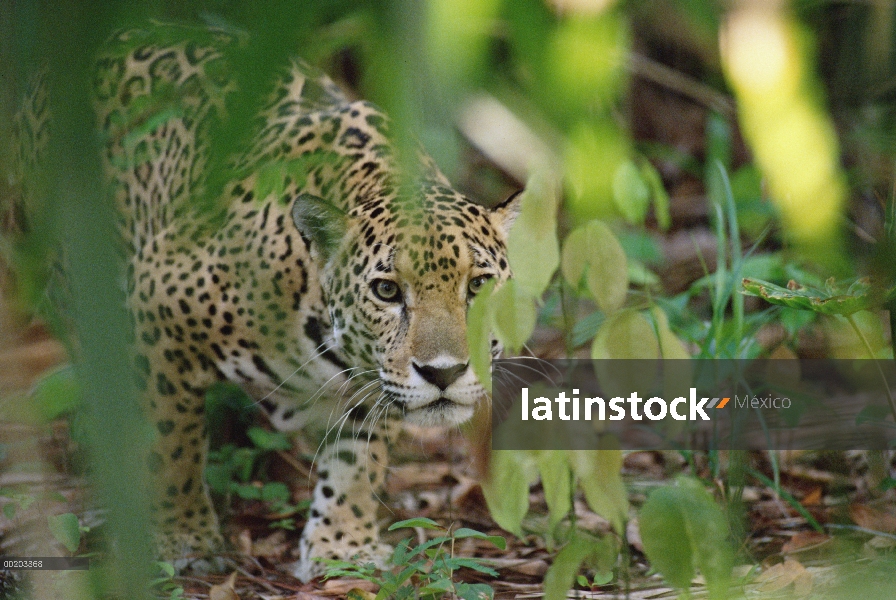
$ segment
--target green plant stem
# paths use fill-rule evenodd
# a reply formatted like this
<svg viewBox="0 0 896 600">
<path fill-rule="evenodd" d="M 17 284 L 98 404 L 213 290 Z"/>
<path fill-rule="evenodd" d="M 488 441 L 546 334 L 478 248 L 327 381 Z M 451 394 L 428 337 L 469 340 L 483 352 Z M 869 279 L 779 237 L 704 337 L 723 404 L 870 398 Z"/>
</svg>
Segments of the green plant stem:
<svg viewBox="0 0 896 600">
<path fill-rule="evenodd" d="M 725 207 L 724 211 L 727 217 L 728 233 L 730 248 L 730 275 L 731 279 L 728 285 L 728 294 L 731 300 L 735 331 L 735 339 L 739 340 L 738 345 L 735 351 L 740 354 L 740 342 L 743 338 L 744 320 L 744 298 L 742 294 L 733 293 L 733 288 L 740 279 L 743 260 L 743 254 L 741 244 L 741 239 L 734 196 L 727 170 L 721 161 L 717 161 L 716 165 L 719 171 L 720 179 L 724 193 Z"/>
<path fill-rule="evenodd" d="M 573 332 L 576 321 L 575 308 L 575 295 L 562 279 L 559 283 L 559 290 L 561 313 L 563 324 L 565 350 L 567 359 L 573 357 L 575 349 Z"/>
<path fill-rule="evenodd" d="M 889 384 L 881 366 L 874 353 L 867 339 L 861 331 L 854 319 L 852 315 L 846 315 L 847 320 L 861 340 L 866 349 L 870 357 L 874 362 L 886 390 L 888 403 L 895 422 L 896 420 L 896 402 L 893 397 Z"/>
<path fill-rule="evenodd" d="M 49 99 L 54 121 L 47 165 L 52 167 L 52 207 L 60 216 L 60 228 L 57 233 L 64 255 L 69 258 L 66 275 L 79 350 L 74 360 L 83 389 L 85 437 L 97 499 L 105 509 L 106 533 L 116 551 L 108 553 L 109 578 L 104 578 L 136 600 L 149 598 L 149 568 L 154 554 L 148 529 L 149 515 L 145 452 L 150 430 L 140 410 L 127 340 L 130 328 L 120 278 L 124 272 L 115 242 L 115 214 L 104 181 L 99 140 L 95 132 L 95 116 L 90 102 L 94 51 L 113 27 L 115 6 L 97 4 L 90 10 L 75 0 L 55 3 L 52 15 L 48 13 L 49 65 Z"/>
<path fill-rule="evenodd" d="M 794 497 L 789 493 L 760 472 L 754 469 L 749 469 L 748 472 L 754 477 L 760 481 L 765 485 L 773 489 L 775 493 L 785 500 L 789 504 L 801 515 L 814 530 L 823 533 L 824 529 L 805 507 Z"/>
<path fill-rule="evenodd" d="M 886 306 L 889 314 L 889 322 L 891 338 L 891 347 L 893 350 L 893 357 L 896 361 L 896 298 L 889 300 Z"/>
</svg>

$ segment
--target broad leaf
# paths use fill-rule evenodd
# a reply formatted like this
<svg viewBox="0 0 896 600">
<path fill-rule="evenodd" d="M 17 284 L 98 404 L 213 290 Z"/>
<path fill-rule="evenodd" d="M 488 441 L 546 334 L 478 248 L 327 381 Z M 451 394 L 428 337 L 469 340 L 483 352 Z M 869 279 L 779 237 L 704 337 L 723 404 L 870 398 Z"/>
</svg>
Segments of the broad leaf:
<svg viewBox="0 0 896 600">
<path fill-rule="evenodd" d="M 554 184 L 544 176 L 533 176 L 529 181 L 521 199 L 521 212 L 510 232 L 508 242 L 508 255 L 514 278 L 520 287 L 533 297 L 540 296 L 549 284 L 560 262 L 559 243 L 557 237 L 557 223 L 556 216 L 559 196 Z"/>
<path fill-rule="evenodd" d="M 611 397 L 618 396 L 625 397 L 635 391 L 644 390 L 644 383 L 656 379 L 645 372 L 633 369 L 618 369 L 614 362 L 598 359 L 653 359 L 653 362 L 643 361 L 645 367 L 651 365 L 658 370 L 662 364 L 654 359 L 659 358 L 659 340 L 653 325 L 638 310 L 626 309 L 613 314 L 601 325 L 593 341 L 591 355 L 594 360 L 594 368 L 606 396 Z"/>
<path fill-rule="evenodd" d="M 458 557 L 454 557 L 446 559 L 444 564 L 453 570 L 461 568 L 466 568 L 495 577 L 498 575 L 497 571 L 479 563 L 479 559 Z"/>
<path fill-rule="evenodd" d="M 506 541 L 504 537 L 496 535 L 490 535 L 468 528 L 460 528 L 453 533 L 452 537 L 456 539 L 469 538 L 479 539 L 489 541 L 498 548 L 502 550 L 506 550 Z"/>
<path fill-rule="evenodd" d="M 404 528 L 420 528 L 434 530 L 445 530 L 445 528 L 433 520 L 425 517 L 418 517 L 397 522 L 392 524 L 387 530 L 391 531 Z"/>
<path fill-rule="evenodd" d="M 659 342 L 654 328 L 640 312 L 632 309 L 628 309 L 613 314 L 602 323 L 593 342 L 591 356 L 595 359 L 655 359 L 659 357 Z"/>
<path fill-rule="evenodd" d="M 454 588 L 455 593 L 460 600 L 492 600 L 494 597 L 494 591 L 488 584 L 481 584 L 457 583 Z"/>
<path fill-rule="evenodd" d="M 652 306 L 648 312 L 654 323 L 659 344 L 659 357 L 666 359 L 690 359 L 691 356 L 681 340 L 674 334 L 669 326 L 668 319 L 664 311 L 657 306 Z"/>
<path fill-rule="evenodd" d="M 249 483 L 241 483 L 231 482 L 231 490 L 241 498 L 247 500 L 262 500 L 262 491 L 260 487 Z"/>
<path fill-rule="evenodd" d="M 470 363 L 479 381 L 487 391 L 491 392 L 491 348 L 493 320 L 494 313 L 491 298 L 495 283 L 490 279 L 472 301 L 467 314 L 467 341 L 470 354 Z"/>
<path fill-rule="evenodd" d="M 292 446 L 286 435 L 281 432 L 270 431 L 259 427 L 252 427 L 247 430 L 247 435 L 256 447 L 263 450 L 275 451 L 276 450 L 290 450 Z"/>
<path fill-rule="evenodd" d="M 492 294 L 493 302 L 495 333 L 497 337 L 511 354 L 517 354 L 533 332 L 536 324 L 536 309 L 533 297 L 527 294 L 515 280 L 510 280 Z"/>
<path fill-rule="evenodd" d="M 254 188 L 255 197 L 259 200 L 266 200 L 271 194 L 276 198 L 282 195 L 284 184 L 284 163 L 281 161 L 273 161 L 267 163 L 258 169 Z"/>
<path fill-rule="evenodd" d="M 589 121 L 580 122 L 572 127 L 569 132 L 563 161 L 564 167 L 565 187 L 568 191 L 566 202 L 566 206 L 574 223 L 579 224 L 595 218 L 610 218 L 618 216 L 619 212 L 613 200 L 613 185 L 615 174 L 620 165 L 627 161 L 630 153 L 629 144 L 617 126 L 609 120 Z"/>
<path fill-rule="evenodd" d="M 585 494 L 586 500 L 591 509 L 609 521 L 617 532 L 623 532 L 628 512 L 628 503 L 626 491 L 621 477 L 622 459 L 622 451 L 615 449 L 604 450 L 568 451 L 568 458 L 570 466 Z"/>
<path fill-rule="evenodd" d="M 665 397 L 672 397 L 682 391 L 690 388 L 693 382 L 694 364 L 690 362 L 691 356 L 684 344 L 670 329 L 666 315 L 659 306 L 654 306 L 649 309 L 648 314 L 654 324 L 659 343 L 659 356 L 663 359 L 674 359 L 676 363 L 662 362 L 662 369 Z"/>
<path fill-rule="evenodd" d="M 80 545 L 81 537 L 81 533 L 79 523 L 77 516 L 71 513 L 64 513 L 64 514 L 48 516 L 47 520 L 50 531 L 56 540 L 60 542 L 66 549 L 73 553 L 77 551 Z"/>
<path fill-rule="evenodd" d="M 518 536 L 522 535 L 521 524 L 529 506 L 529 487 L 538 477 L 532 452 L 522 451 L 499 450 L 492 452 L 491 467 L 491 474 L 488 480 L 482 482 L 482 488 L 490 513 L 500 527 Z"/>
<path fill-rule="evenodd" d="M 38 410 L 43 420 L 48 421 L 55 419 L 65 413 L 73 411 L 79 407 L 81 400 L 81 391 L 73 367 L 65 366 L 41 376 L 31 393 L 31 399 Z"/>
<path fill-rule="evenodd" d="M 573 536 L 569 543 L 558 553 L 546 575 L 544 582 L 544 594 L 545 600 L 566 600 L 568 591 L 572 586 L 583 561 L 591 552 L 592 543 L 584 537 L 578 536 Z"/>
<path fill-rule="evenodd" d="M 612 230 L 603 222 L 595 220 L 571 232 L 565 240 L 561 267 L 564 277 L 573 287 L 577 289 L 584 275 L 589 290 L 600 308 L 607 313 L 613 312 L 619 309 L 625 301 L 629 283 L 627 260 L 623 249 Z"/>
<path fill-rule="evenodd" d="M 261 499 L 267 501 L 280 501 L 285 502 L 289 500 L 291 496 L 288 488 L 283 482 L 268 482 L 263 485 L 261 489 Z"/>
<path fill-rule="evenodd" d="M 826 283 L 824 289 L 801 285 L 791 280 L 786 288 L 762 280 L 746 278 L 742 282 L 745 294 L 759 296 L 771 303 L 829 315 L 847 315 L 879 306 L 889 299 L 896 297 L 896 288 L 892 288 L 885 293 L 881 290 L 876 290 L 867 278 L 858 279 L 849 284 L 837 284 L 830 278 Z"/>
<path fill-rule="evenodd" d="M 572 478 L 566 452 L 559 450 L 545 450 L 538 453 L 537 462 L 546 501 L 549 511 L 549 518 L 552 528 L 568 515 L 572 507 L 571 501 L 572 491 Z"/>
<path fill-rule="evenodd" d="M 640 531 L 646 555 L 655 569 L 660 572 L 672 586 L 680 590 L 688 590 L 698 568 L 705 579 L 710 598 L 726 598 L 733 561 L 733 554 L 728 539 L 728 527 L 725 515 L 699 481 L 682 477 L 677 481 L 677 485 L 657 488 L 649 496 L 640 513 Z"/>
<path fill-rule="evenodd" d="M 637 225 L 643 225 L 649 205 L 651 191 L 649 185 L 644 179 L 641 172 L 632 160 L 626 160 L 619 165 L 614 174 L 613 183 L 613 200 L 616 207 L 629 223 Z"/>
<path fill-rule="evenodd" d="M 640 167 L 641 174 L 645 182 L 649 187 L 653 201 L 655 217 L 660 228 L 665 231 L 671 226 L 671 219 L 669 206 L 670 202 L 669 196 L 663 184 L 660 174 L 650 162 L 644 161 Z"/>
</svg>

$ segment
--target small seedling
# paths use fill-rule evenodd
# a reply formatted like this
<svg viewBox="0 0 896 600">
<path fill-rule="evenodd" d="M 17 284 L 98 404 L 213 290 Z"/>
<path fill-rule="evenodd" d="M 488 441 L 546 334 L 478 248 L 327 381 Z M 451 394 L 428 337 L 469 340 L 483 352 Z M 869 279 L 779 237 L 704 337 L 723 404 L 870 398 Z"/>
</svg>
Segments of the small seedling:
<svg viewBox="0 0 896 600">
<path fill-rule="evenodd" d="M 391 569 L 381 570 L 371 563 L 359 564 L 334 560 L 322 560 L 328 569 L 325 578 L 346 577 L 364 579 L 380 586 L 375 600 L 389 598 L 423 600 L 434 600 L 450 594 L 463 600 L 485 600 L 494 598 L 494 590 L 488 584 L 472 584 L 454 581 L 454 573 L 461 568 L 467 568 L 495 577 L 498 573 L 474 558 L 456 557 L 454 550 L 456 540 L 467 538 L 487 540 L 503 551 L 506 547 L 506 540 L 500 536 L 491 536 L 469 528 L 462 528 L 452 531 L 427 518 L 415 518 L 393 524 L 389 529 L 420 528 L 438 531 L 442 534 L 413 547 L 410 538 L 404 540 L 397 545 L 389 561 Z"/>
<path fill-rule="evenodd" d="M 156 593 L 161 594 L 161 597 L 167 600 L 184 600 L 184 590 L 182 586 L 178 585 L 174 579 L 176 575 L 176 571 L 173 565 L 167 562 L 156 562 L 155 564 L 159 570 L 158 576 L 151 580 L 151 589 Z"/>
<path fill-rule="evenodd" d="M 211 490 L 217 493 L 228 495 L 234 494 L 245 500 L 257 500 L 267 502 L 275 514 L 288 515 L 303 512 L 308 508 L 309 502 L 293 504 L 288 486 L 280 482 L 258 482 L 259 478 L 263 479 L 264 465 L 265 460 L 271 452 L 291 449 L 290 441 L 283 433 L 267 431 L 258 427 L 252 427 L 246 432 L 254 447 L 238 447 L 232 444 L 226 444 L 210 452 L 205 475 Z M 292 530 L 296 529 L 293 518 L 285 517 L 272 523 L 270 527 Z"/>
</svg>

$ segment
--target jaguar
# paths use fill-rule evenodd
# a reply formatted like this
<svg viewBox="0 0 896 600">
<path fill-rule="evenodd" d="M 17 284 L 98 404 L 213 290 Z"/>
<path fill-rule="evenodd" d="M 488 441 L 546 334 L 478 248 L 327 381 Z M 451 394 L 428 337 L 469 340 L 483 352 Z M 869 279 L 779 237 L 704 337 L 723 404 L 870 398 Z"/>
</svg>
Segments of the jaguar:
<svg viewBox="0 0 896 600">
<path fill-rule="evenodd" d="M 129 312 L 133 326 L 134 364 L 143 403 L 155 436 L 145 462 L 154 485 L 152 506 L 161 557 L 172 561 L 219 553 L 226 546 L 203 476 L 210 441 L 205 416 L 207 391 L 219 382 L 232 381 L 248 391 L 277 430 L 302 433 L 320 442 L 311 506 L 290 571 L 305 581 L 321 574 L 320 558 L 382 562 L 390 548 L 380 540 L 376 516 L 391 445 L 402 423 L 451 427 L 469 420 L 486 394 L 470 365 L 465 316 L 472 300 L 491 279 L 498 286 L 511 276 L 507 255 L 508 232 L 521 207 L 518 193 L 488 209 L 459 194 L 422 149 L 408 156 L 397 149 L 389 118 L 373 104 L 352 98 L 331 80 L 296 58 L 280 73 L 264 106 L 247 125 L 252 139 L 229 163 L 231 172 L 212 209 L 198 207 L 207 193 L 215 128 L 226 117 L 228 99 L 241 92 L 230 75 L 229 56 L 241 42 L 223 31 L 195 32 L 159 25 L 117 33 L 100 54 L 95 82 L 95 106 L 105 142 L 103 159 L 114 193 L 127 270 Z M 493 357 L 502 351 L 498 341 L 491 341 Z"/>
</svg>

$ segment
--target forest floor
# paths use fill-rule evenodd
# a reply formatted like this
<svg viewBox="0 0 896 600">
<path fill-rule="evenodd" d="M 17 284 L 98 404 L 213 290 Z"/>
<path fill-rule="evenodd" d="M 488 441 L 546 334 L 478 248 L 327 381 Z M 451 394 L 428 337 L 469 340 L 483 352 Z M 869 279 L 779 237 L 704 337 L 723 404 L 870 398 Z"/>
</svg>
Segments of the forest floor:
<svg viewBox="0 0 896 600">
<path fill-rule="evenodd" d="M 840 589 L 849 576 L 861 572 L 864 583 L 877 576 L 881 593 L 895 585 L 892 573 L 877 567 L 896 549 L 896 512 L 893 491 L 876 491 L 872 472 L 884 466 L 864 455 L 791 456 L 754 453 L 746 458 L 752 467 L 772 478 L 772 460 L 778 461 L 780 487 L 791 499 L 752 479 L 741 488 L 739 521 L 743 527 L 732 593 L 748 598 L 847 598 L 853 596 L 827 595 L 826 590 Z M 507 539 L 507 550 L 500 550 L 486 540 L 463 539 L 449 550 L 460 556 L 474 557 L 499 573 L 496 578 L 465 568 L 452 574 L 452 581 L 490 584 L 498 598 L 541 598 L 544 578 L 556 552 L 547 525 L 547 508 L 540 485 L 531 489 L 529 515 L 522 525 L 527 534 L 521 539 L 499 529 L 490 517 L 463 434 L 417 428 L 403 437 L 396 450 L 381 511 L 382 523 L 425 516 L 453 530 L 464 527 Z M 88 501 L 86 479 L 76 466 L 83 461 L 66 419 L 38 425 L 4 419 L 0 423 L 0 505 L 18 504 L 16 511 L 0 518 L 0 555 L 29 556 L 42 543 L 64 552 L 56 541 L 41 532 L 46 516 L 71 512 L 79 515 L 82 527 L 92 529 L 78 551 L 85 552 L 102 527 L 102 515 Z M 254 599 L 372 598 L 380 587 L 377 582 L 341 577 L 304 584 L 277 568 L 291 561 L 302 524 L 302 514 L 271 514 L 269 503 L 232 498 L 225 512 L 225 531 L 234 548 L 232 575 L 173 577 L 167 587 L 182 586 L 184 598 Z M 589 598 L 671 598 L 677 595 L 652 572 L 645 559 L 638 530 L 638 509 L 651 489 L 685 472 L 701 477 L 710 485 L 714 484 L 704 457 L 688 463 L 676 453 L 632 452 L 625 456 L 623 474 L 632 508 L 614 579 L 603 585 L 581 586 L 568 597 Z M 49 369 L 65 361 L 64 352 L 38 324 L 5 333 L 0 360 L 0 385 L 5 409 Z M 288 481 L 295 505 L 308 499 L 313 481 L 310 449 L 298 445 L 294 452 L 279 452 L 270 457 L 267 472 L 272 480 Z M 598 535 L 619 535 L 579 497 L 574 508 L 577 526 Z M 389 532 L 386 539 L 394 544 L 410 536 L 412 547 L 438 532 L 418 528 Z M 706 596 L 699 578 L 692 587 L 694 597 Z M 294 530 L 276 527 L 291 517 Z M 814 529 L 806 515 L 816 520 L 822 530 Z"/>
</svg>

